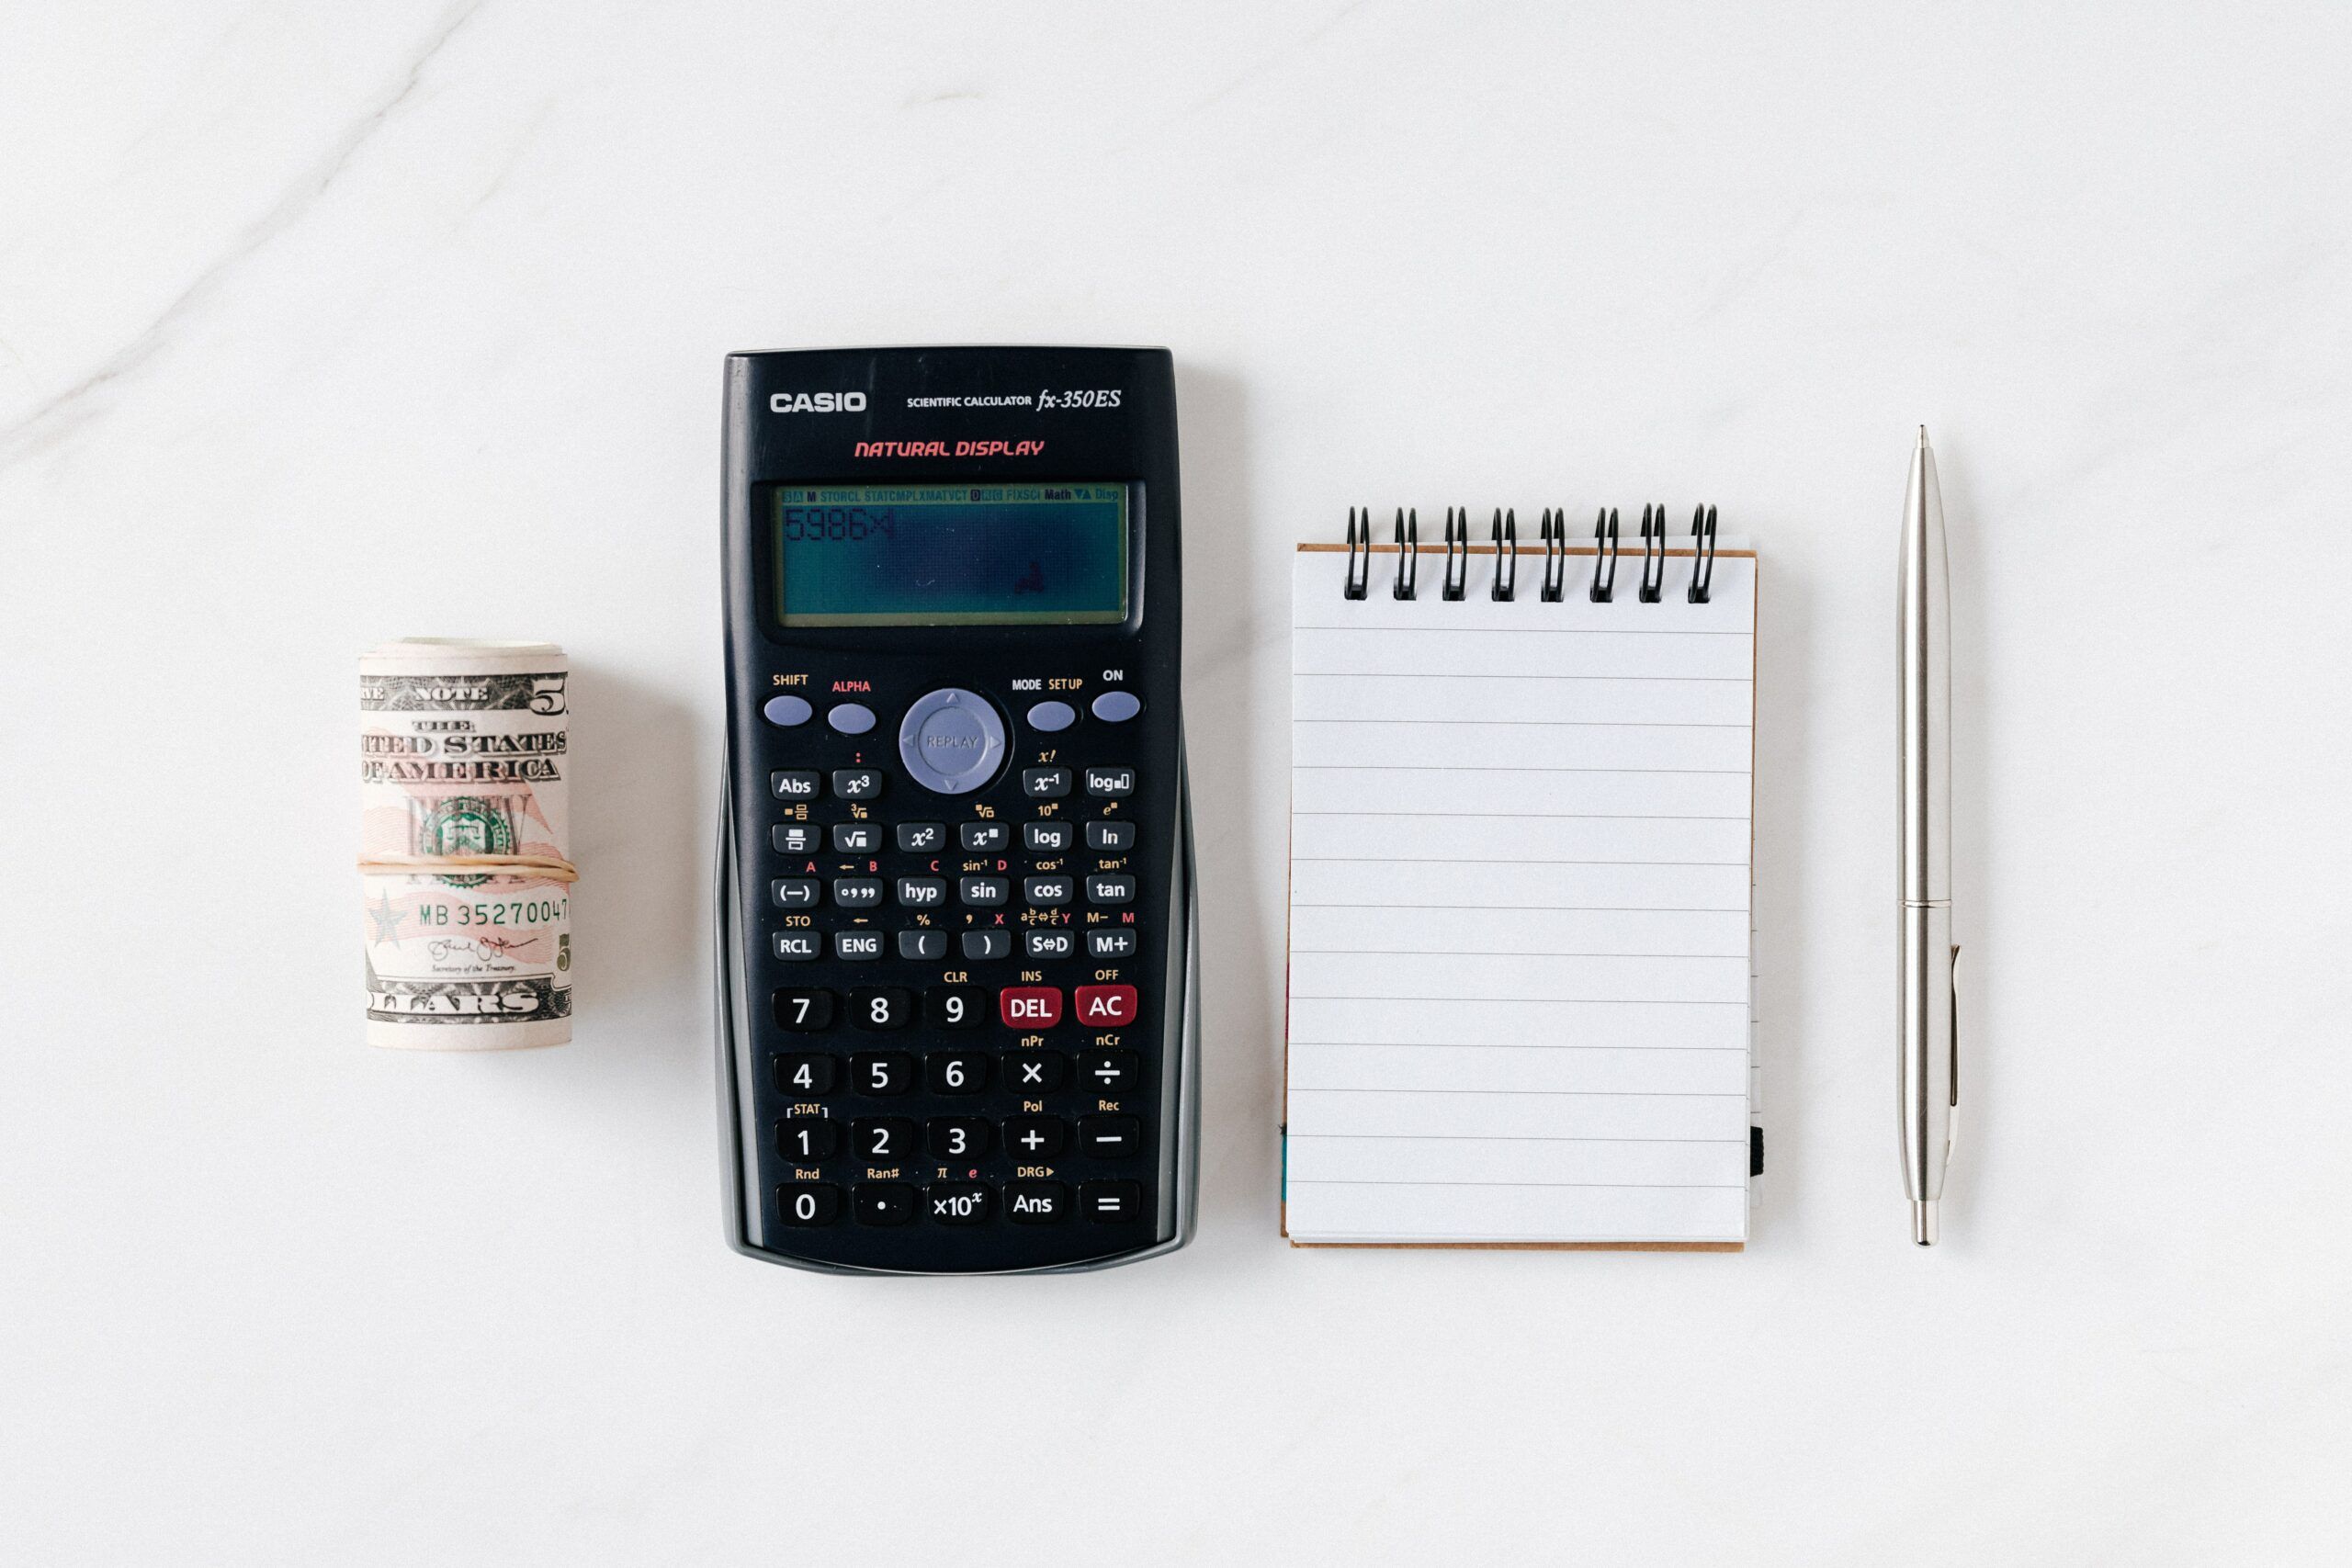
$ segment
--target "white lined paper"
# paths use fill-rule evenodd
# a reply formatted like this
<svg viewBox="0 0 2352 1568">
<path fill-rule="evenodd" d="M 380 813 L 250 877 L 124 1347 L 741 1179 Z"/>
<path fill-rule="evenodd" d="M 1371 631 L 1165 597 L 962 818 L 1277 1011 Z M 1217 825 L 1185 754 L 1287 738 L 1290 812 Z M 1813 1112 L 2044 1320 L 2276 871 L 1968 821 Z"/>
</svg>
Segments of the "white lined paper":
<svg viewBox="0 0 2352 1568">
<path fill-rule="evenodd" d="M 1623 558 L 1611 603 L 1590 603 L 1579 558 L 1560 603 L 1540 601 L 1540 553 L 1523 550 L 1514 601 L 1488 598 L 1492 556 L 1473 556 L 1464 600 L 1442 599 L 1442 553 L 1424 551 L 1416 600 L 1388 594 L 1394 554 L 1375 555 L 1371 593 L 1344 601 L 1345 553 L 1301 550 L 1294 572 L 1293 801 L 1284 1203 L 1286 1233 L 1296 1242 L 1743 1242 L 1747 1236 L 1753 1010 L 1750 848 L 1755 581 L 1752 558 L 1718 556 L 1709 604 L 1687 604 L 1688 558 L 1671 558 L 1660 603 L 1638 603 L 1638 551 Z"/>
</svg>

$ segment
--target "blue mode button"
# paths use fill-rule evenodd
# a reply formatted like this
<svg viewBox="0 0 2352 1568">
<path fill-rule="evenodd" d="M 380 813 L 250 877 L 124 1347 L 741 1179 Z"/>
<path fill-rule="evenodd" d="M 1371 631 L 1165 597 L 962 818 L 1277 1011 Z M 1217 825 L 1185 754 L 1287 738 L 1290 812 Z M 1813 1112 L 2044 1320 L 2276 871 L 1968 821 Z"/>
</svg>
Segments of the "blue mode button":
<svg viewBox="0 0 2352 1568">
<path fill-rule="evenodd" d="M 902 763 L 915 782 L 943 795 L 969 794 L 992 780 L 1003 761 L 1006 738 L 1003 724 L 993 706 L 978 694 L 957 688 L 945 688 L 928 693 L 908 707 L 899 729 L 899 747 Z"/>
</svg>

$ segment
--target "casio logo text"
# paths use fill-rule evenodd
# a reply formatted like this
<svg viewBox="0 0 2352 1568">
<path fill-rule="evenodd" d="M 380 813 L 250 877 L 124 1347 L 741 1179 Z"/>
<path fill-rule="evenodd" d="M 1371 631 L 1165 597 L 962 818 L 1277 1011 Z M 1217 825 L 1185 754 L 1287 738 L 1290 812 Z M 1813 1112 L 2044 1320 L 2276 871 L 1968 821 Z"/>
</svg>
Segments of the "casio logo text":
<svg viewBox="0 0 2352 1568">
<path fill-rule="evenodd" d="M 864 412 L 867 405 L 866 394 L 861 391 L 807 393 L 776 392 L 770 397 L 769 405 L 771 412 L 777 413 L 820 413 Z"/>
</svg>

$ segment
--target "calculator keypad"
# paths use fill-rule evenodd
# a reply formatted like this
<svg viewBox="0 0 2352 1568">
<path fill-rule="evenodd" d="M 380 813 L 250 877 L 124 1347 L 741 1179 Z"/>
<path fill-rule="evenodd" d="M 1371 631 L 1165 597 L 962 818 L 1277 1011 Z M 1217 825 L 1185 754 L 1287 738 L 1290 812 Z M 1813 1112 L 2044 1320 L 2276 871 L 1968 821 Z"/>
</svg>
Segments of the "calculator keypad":
<svg viewBox="0 0 2352 1568">
<path fill-rule="evenodd" d="M 1061 726 L 1008 726 L 1001 773 L 977 783 L 954 769 L 954 724 L 917 737 L 959 787 L 950 795 L 900 761 L 907 703 L 866 697 L 880 718 L 861 728 L 804 724 L 778 733 L 776 758 L 800 764 L 767 771 L 772 820 L 760 826 L 766 952 L 776 960 L 763 1034 L 774 1105 L 763 1156 L 772 1213 L 794 1230 L 1035 1227 L 1024 1245 L 1046 1245 L 1048 1226 L 1080 1243 L 1101 1228 L 1149 1224 L 1165 1043 L 1148 1021 L 1162 1010 L 1143 961 L 1149 919 L 1144 879 L 1158 830 L 1136 814 L 1153 788 L 1134 762 L 1137 705 L 1096 706 L 1006 703 L 1009 713 L 1052 710 Z M 1130 1245 L 1108 1234 L 1076 1255 Z"/>
</svg>

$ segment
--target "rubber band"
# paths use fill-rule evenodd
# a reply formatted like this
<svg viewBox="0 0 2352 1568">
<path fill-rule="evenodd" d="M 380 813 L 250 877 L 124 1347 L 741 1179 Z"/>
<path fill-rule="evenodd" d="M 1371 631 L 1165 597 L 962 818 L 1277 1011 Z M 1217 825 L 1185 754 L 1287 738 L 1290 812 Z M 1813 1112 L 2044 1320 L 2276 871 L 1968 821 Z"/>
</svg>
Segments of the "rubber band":
<svg viewBox="0 0 2352 1568">
<path fill-rule="evenodd" d="M 550 855 L 464 854 L 443 856 L 390 855 L 362 859 L 357 865 L 362 874 L 511 874 L 569 883 L 578 880 L 578 869 L 569 861 Z"/>
</svg>

